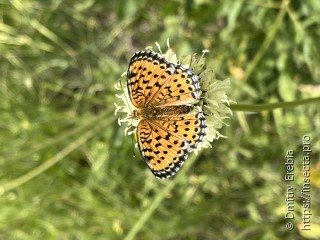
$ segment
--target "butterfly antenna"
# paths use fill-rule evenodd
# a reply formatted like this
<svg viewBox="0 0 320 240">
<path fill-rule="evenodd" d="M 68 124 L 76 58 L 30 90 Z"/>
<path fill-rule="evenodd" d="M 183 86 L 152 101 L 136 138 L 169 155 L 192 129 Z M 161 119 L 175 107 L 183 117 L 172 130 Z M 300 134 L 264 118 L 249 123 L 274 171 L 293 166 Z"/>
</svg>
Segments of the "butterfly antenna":
<svg viewBox="0 0 320 240">
<path fill-rule="evenodd" d="M 132 141 L 132 153 L 133 157 L 136 157 L 135 151 L 134 138 L 134 134 L 132 134 L 132 139 L 131 137 Z"/>
<path fill-rule="evenodd" d="M 195 55 L 191 55 L 189 66 L 189 69 L 193 71 L 192 68 L 192 64 L 193 56 Z"/>
</svg>

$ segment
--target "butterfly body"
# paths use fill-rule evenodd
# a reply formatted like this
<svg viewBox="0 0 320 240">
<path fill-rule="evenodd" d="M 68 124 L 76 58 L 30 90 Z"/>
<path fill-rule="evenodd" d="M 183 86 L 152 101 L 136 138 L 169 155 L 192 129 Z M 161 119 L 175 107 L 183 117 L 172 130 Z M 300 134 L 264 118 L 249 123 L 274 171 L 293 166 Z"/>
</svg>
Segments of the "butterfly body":
<svg viewBox="0 0 320 240">
<path fill-rule="evenodd" d="M 167 178 L 173 176 L 180 168 L 191 152 L 202 142 L 206 130 L 205 117 L 202 111 L 193 105 L 200 101 L 201 91 L 198 77 L 189 69 L 178 64 L 174 64 L 169 62 L 159 55 L 150 51 L 136 52 L 131 59 L 127 74 L 127 82 L 128 90 L 131 102 L 137 109 L 133 111 L 132 118 L 140 120 L 137 129 L 138 145 L 143 158 L 154 175 L 160 178 Z"/>
<path fill-rule="evenodd" d="M 170 106 L 162 107 L 149 105 L 144 108 L 140 109 L 134 111 L 132 117 L 136 119 L 144 119 L 153 120 L 160 119 L 167 116 L 174 115 L 186 114 L 191 112 L 194 108 L 194 106 L 182 105 L 174 106 Z"/>
</svg>

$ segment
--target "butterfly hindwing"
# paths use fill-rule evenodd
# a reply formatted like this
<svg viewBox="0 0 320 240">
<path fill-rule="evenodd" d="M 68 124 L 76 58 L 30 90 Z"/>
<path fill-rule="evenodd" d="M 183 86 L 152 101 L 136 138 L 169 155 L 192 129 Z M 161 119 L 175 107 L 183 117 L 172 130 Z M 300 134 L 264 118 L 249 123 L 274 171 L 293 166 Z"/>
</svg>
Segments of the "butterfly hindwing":
<svg viewBox="0 0 320 240">
<path fill-rule="evenodd" d="M 206 126 L 204 114 L 201 112 L 194 111 L 187 114 L 179 115 L 175 116 L 164 116 L 153 121 L 156 124 L 163 127 L 167 131 L 175 134 L 182 138 L 188 142 L 191 150 L 196 149 L 197 145 L 202 142 L 205 135 Z"/>
<path fill-rule="evenodd" d="M 167 178 L 173 176 L 180 168 L 188 156 L 190 147 L 189 143 L 184 139 L 180 137 L 175 134 L 168 132 L 159 126 L 147 120 L 141 120 L 137 128 L 138 143 L 141 154 L 144 160 L 154 175 L 160 178 Z"/>
</svg>

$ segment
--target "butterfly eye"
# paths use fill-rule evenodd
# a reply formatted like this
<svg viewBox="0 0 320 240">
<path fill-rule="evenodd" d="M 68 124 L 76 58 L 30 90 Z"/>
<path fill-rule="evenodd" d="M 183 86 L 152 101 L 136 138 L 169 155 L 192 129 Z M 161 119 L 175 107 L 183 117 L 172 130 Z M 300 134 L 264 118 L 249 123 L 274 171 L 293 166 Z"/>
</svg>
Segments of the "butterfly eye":
<svg viewBox="0 0 320 240">
<path fill-rule="evenodd" d="M 132 114 L 132 118 L 135 119 L 139 118 L 138 117 L 137 114 L 137 110 L 133 110 Z"/>
</svg>

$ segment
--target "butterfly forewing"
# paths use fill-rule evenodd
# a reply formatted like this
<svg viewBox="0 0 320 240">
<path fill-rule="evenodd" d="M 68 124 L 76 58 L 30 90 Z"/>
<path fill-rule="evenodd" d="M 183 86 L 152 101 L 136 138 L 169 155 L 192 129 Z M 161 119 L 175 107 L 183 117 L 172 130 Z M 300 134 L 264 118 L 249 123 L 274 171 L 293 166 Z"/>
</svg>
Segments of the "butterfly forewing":
<svg viewBox="0 0 320 240">
<path fill-rule="evenodd" d="M 158 105 L 162 106 L 179 105 L 192 104 L 197 102 L 200 98 L 201 92 L 198 77 L 191 70 L 187 69 L 180 65 L 175 65 L 175 71 L 169 82 L 164 86 L 160 89 L 156 96 L 153 100 Z"/>
<path fill-rule="evenodd" d="M 173 74 L 175 69 L 173 64 L 169 63 L 165 59 L 154 53 L 150 51 L 143 51 L 135 53 L 131 59 L 127 75 L 129 95 L 132 102 L 136 107 L 141 108 L 147 104 L 154 95 L 156 95 L 159 90 L 170 78 Z"/>
</svg>

